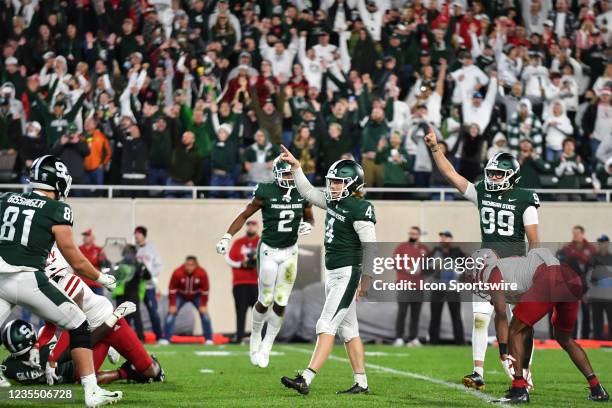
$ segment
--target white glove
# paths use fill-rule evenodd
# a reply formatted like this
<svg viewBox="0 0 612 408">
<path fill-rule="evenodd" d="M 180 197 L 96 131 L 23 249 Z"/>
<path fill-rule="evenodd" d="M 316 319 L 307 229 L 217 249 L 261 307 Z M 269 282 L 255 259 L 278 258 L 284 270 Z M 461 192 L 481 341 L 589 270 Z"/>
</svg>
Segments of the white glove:
<svg viewBox="0 0 612 408">
<path fill-rule="evenodd" d="M 514 373 L 513 361 L 517 361 L 510 355 L 509 356 L 508 354 L 506 359 L 501 361 L 504 371 L 508 376 L 510 379 L 514 379 Z"/>
<path fill-rule="evenodd" d="M 24 364 L 32 368 L 41 369 L 40 362 L 40 357 L 38 348 L 32 347 L 30 351 L 29 352 L 29 356 L 28 361 L 24 362 Z"/>
<path fill-rule="evenodd" d="M 60 375 L 59 377 L 56 373 L 55 361 L 53 366 L 48 362 L 47 361 L 45 369 L 45 373 L 46 381 L 48 385 L 53 385 L 56 381 L 60 379 Z"/>
<path fill-rule="evenodd" d="M 311 233 L 313 227 L 310 223 L 302 221 L 301 221 L 299 225 L 298 231 L 298 235 L 306 235 L 310 233 Z"/>
<path fill-rule="evenodd" d="M 127 301 L 125 301 L 116 307 L 113 313 L 118 319 L 119 319 L 135 312 L 136 310 L 136 306 L 133 302 Z"/>
<path fill-rule="evenodd" d="M 107 274 L 103 273 L 100 273 L 99 278 L 95 281 L 101 284 L 106 288 L 111 291 L 115 289 L 116 287 L 116 278 L 112 275 Z"/>
<path fill-rule="evenodd" d="M 218 254 L 226 254 L 229 246 L 230 241 L 232 237 L 230 233 L 225 233 L 222 238 L 216 245 L 216 250 Z"/>
</svg>

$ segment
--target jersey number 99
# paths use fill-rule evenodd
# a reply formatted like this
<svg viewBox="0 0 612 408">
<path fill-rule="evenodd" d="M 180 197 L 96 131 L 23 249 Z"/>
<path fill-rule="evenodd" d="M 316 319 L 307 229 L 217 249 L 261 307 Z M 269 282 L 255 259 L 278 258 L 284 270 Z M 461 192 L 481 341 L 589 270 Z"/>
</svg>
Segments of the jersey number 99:
<svg viewBox="0 0 612 408">
<path fill-rule="evenodd" d="M 496 213 L 495 209 L 488 207 L 483 207 L 481 210 L 481 217 L 482 229 L 484 234 L 492 234 L 496 233 L 501 236 L 510 236 L 514 235 L 514 213 L 507 210 L 500 210 Z"/>
</svg>

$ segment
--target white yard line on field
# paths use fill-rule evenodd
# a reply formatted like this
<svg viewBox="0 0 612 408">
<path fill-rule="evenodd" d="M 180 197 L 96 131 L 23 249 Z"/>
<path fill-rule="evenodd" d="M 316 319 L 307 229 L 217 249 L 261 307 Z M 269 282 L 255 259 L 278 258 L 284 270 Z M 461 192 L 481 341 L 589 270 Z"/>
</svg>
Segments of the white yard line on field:
<svg viewBox="0 0 612 408">
<path fill-rule="evenodd" d="M 365 363 L 366 367 L 388 373 L 405 377 L 417 379 L 457 390 L 471 395 L 489 403 L 493 402 L 496 398 L 490 396 L 480 391 L 468 388 L 462 385 L 435 378 L 413 372 L 401 370 L 370 363 Z M 293 346 L 285 346 L 282 348 L 306 354 L 311 354 L 313 351 Z M 330 355 L 329 359 L 342 362 L 349 363 L 349 359 Z"/>
</svg>

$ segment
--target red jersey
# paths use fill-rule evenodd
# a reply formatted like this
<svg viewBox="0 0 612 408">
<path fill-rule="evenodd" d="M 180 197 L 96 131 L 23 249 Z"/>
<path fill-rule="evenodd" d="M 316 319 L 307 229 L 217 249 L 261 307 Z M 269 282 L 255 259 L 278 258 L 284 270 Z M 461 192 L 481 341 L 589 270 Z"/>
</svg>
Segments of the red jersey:
<svg viewBox="0 0 612 408">
<path fill-rule="evenodd" d="M 228 255 L 231 262 L 237 264 L 248 260 L 250 255 L 251 256 L 257 253 L 257 248 L 260 237 L 250 238 L 247 235 L 234 241 Z M 240 267 L 234 267 L 232 264 L 233 286 L 244 284 L 249 284 L 256 285 L 258 282 L 258 275 L 256 266 L 252 268 L 247 269 Z"/>
<path fill-rule="evenodd" d="M 410 259 L 415 259 L 426 256 L 429 251 L 428 247 L 421 243 L 404 242 L 396 247 L 394 254 L 394 259 L 398 254 L 403 258 L 404 254 Z M 412 261 L 408 261 L 408 269 L 397 269 L 397 281 L 417 281 L 421 279 L 421 268 L 415 269 L 414 263 Z"/>
<path fill-rule="evenodd" d="M 582 243 L 572 242 L 564 246 L 562 250 L 565 256 L 569 259 L 576 259 L 583 270 L 585 265 L 589 262 L 591 258 L 596 252 L 596 248 L 585 239 Z"/>
<path fill-rule="evenodd" d="M 169 302 L 170 306 L 176 306 L 176 297 L 178 295 L 187 300 L 192 300 L 198 296 L 200 296 L 200 305 L 205 306 L 208 300 L 209 286 L 209 280 L 206 272 L 202 267 L 198 266 L 192 274 L 188 274 L 185 269 L 184 264 L 173 272 L 169 286 Z"/>
<path fill-rule="evenodd" d="M 100 269 L 100 264 L 106 259 L 102 248 L 95 245 L 84 245 L 79 246 L 80 250 L 89 261 L 96 269 Z M 102 285 L 85 277 L 81 277 L 84 283 L 91 287 L 102 287 Z"/>
</svg>

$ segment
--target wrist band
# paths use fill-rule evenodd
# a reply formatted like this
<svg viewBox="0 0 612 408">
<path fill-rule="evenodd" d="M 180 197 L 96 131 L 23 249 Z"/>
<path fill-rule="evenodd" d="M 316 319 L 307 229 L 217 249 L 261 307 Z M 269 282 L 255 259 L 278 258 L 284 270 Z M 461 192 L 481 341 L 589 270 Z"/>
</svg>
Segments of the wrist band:
<svg viewBox="0 0 612 408">
<path fill-rule="evenodd" d="M 437 152 L 439 149 L 439 148 L 436 144 L 435 149 L 434 151 L 434 148 L 432 148 L 429 150 L 433 153 Z"/>
<path fill-rule="evenodd" d="M 504 355 L 504 354 L 508 354 L 508 344 L 506 343 L 499 343 L 499 349 L 500 357 Z"/>
</svg>

